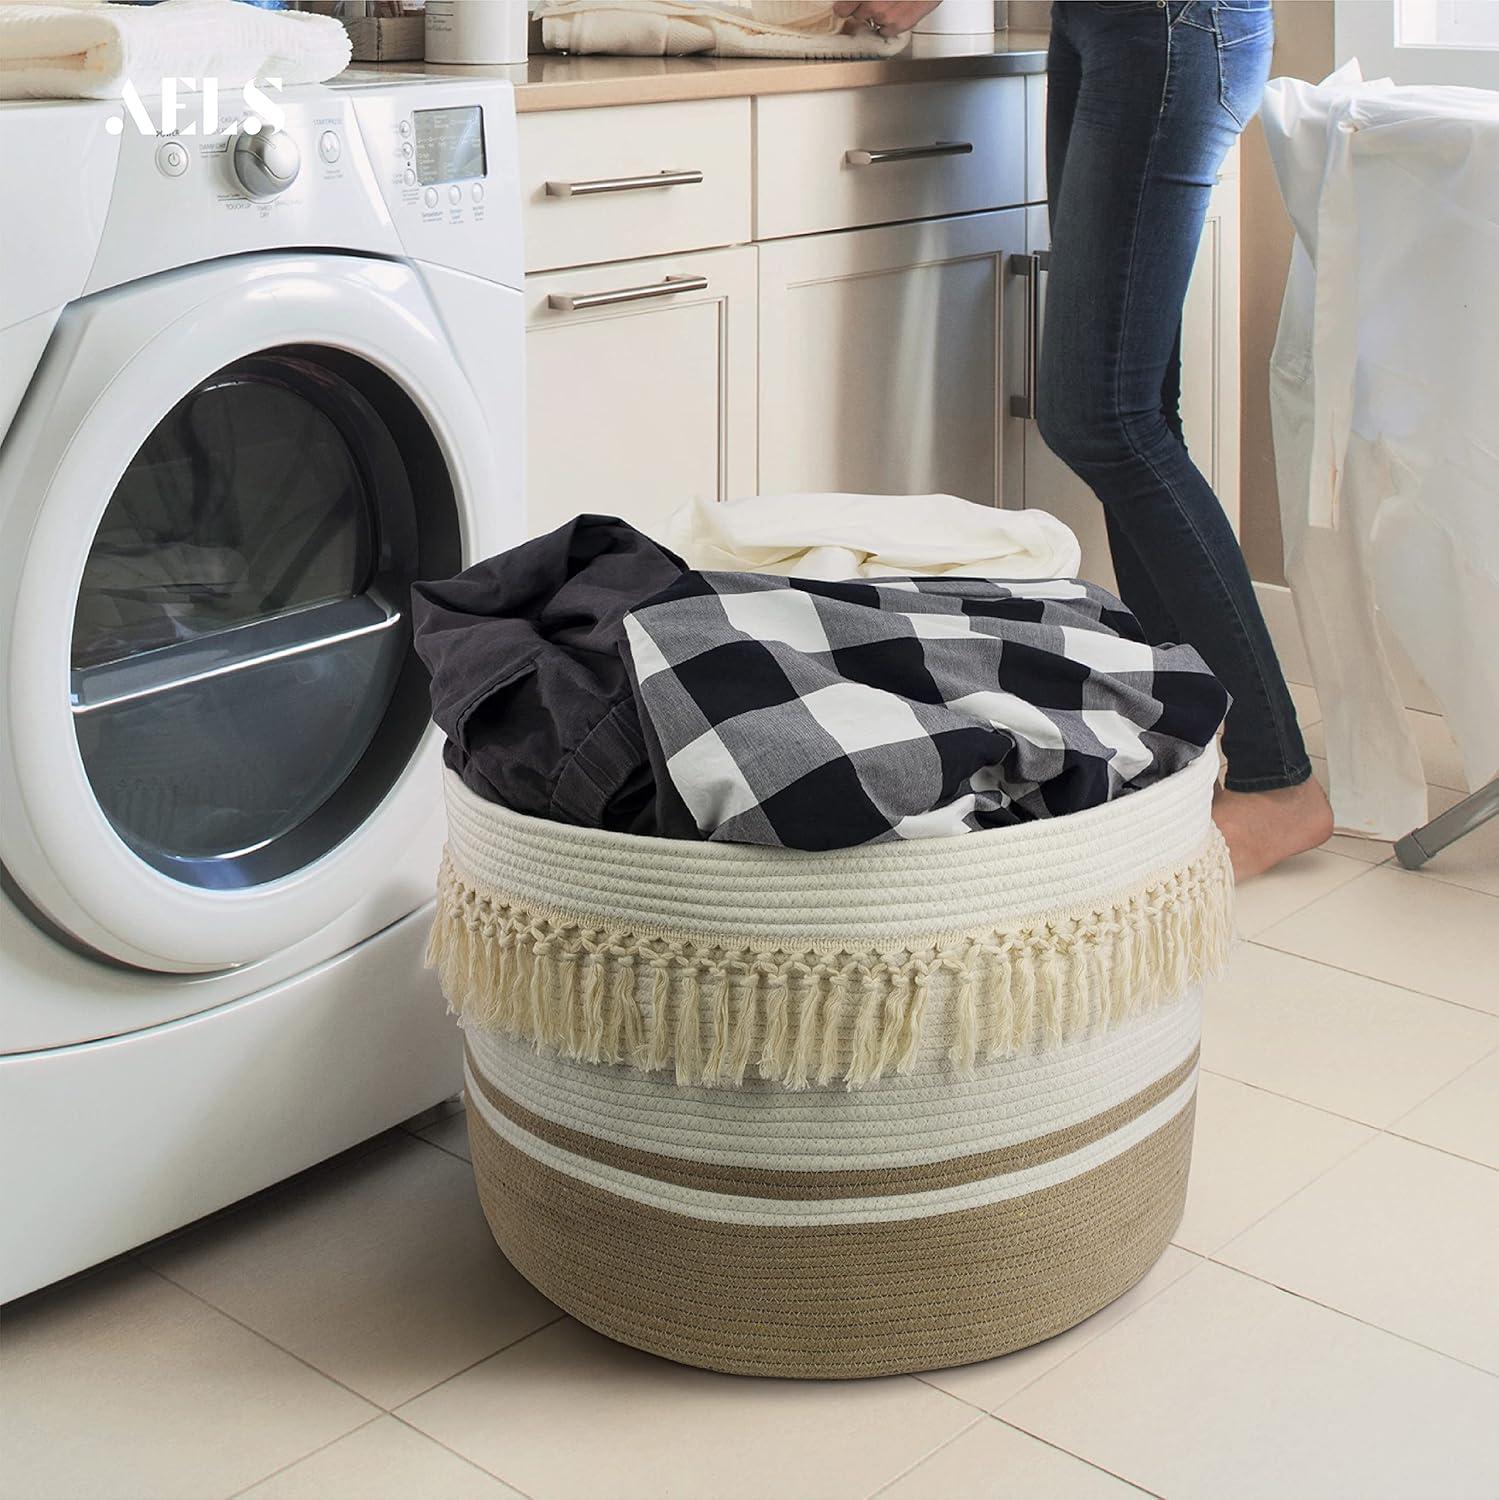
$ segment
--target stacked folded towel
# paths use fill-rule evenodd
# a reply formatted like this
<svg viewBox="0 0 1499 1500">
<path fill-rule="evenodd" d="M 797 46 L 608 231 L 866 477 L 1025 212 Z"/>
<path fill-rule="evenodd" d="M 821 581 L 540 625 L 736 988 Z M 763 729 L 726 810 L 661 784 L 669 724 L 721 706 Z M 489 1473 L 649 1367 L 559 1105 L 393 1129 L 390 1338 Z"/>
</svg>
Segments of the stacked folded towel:
<svg viewBox="0 0 1499 1500">
<path fill-rule="evenodd" d="M 155 6 L 82 3 L 31 4 L 0 0 L 0 98 L 121 98 L 127 83 L 144 96 L 160 93 L 165 77 L 214 78 L 221 90 L 237 88 L 251 80 L 278 79 L 282 87 L 324 81 L 342 71 L 351 56 L 346 28 L 331 17 L 303 12 L 265 10 L 233 0 L 166 0 Z"/>
<path fill-rule="evenodd" d="M 710 53 L 725 57 L 875 59 L 895 56 L 907 46 L 907 36 L 884 36 L 861 24 L 837 16 L 828 0 L 751 0 L 747 6 L 705 0 L 543 0 L 535 11 L 543 26 L 543 40 L 547 50 L 580 53 L 670 56 Z"/>
</svg>

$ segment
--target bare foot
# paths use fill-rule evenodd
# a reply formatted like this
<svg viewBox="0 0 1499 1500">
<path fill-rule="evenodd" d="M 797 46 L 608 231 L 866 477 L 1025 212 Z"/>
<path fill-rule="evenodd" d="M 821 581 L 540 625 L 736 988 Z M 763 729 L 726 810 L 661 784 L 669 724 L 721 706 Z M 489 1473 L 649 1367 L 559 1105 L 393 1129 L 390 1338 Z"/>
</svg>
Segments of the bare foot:
<svg viewBox="0 0 1499 1500">
<path fill-rule="evenodd" d="M 1333 833 L 1333 816 L 1326 794 L 1315 779 L 1310 779 L 1294 787 L 1254 793 L 1234 792 L 1220 787 L 1214 795 L 1212 814 L 1228 846 L 1236 881 L 1241 882 L 1271 869 L 1287 858 L 1322 845 Z"/>
</svg>

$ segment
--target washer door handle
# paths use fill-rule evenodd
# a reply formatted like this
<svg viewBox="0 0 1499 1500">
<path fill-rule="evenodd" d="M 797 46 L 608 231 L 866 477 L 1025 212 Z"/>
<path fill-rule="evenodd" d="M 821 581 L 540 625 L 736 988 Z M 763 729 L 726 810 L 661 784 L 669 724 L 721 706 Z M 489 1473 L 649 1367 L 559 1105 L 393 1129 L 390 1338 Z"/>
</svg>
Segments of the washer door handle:
<svg viewBox="0 0 1499 1500">
<path fill-rule="evenodd" d="M 74 670 L 71 676 L 72 711 L 76 717 L 280 661 L 305 656 L 400 626 L 403 614 L 368 593 L 236 626 L 173 645 Z"/>
</svg>

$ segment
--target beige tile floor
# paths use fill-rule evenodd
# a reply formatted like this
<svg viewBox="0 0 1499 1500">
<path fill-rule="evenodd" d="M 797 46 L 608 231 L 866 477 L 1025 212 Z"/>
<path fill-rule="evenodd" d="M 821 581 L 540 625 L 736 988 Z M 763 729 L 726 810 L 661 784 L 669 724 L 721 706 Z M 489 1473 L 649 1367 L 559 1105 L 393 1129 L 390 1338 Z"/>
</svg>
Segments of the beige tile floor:
<svg viewBox="0 0 1499 1500">
<path fill-rule="evenodd" d="M 1137 1289 L 1080 1327 L 1039 1347 L 968 1369 L 848 1385 L 750 1381 L 686 1370 L 611 1344 L 571 1321 L 531 1290 L 495 1252 L 473 1196 L 461 1112 L 439 1111 L 171 1239 L 5 1310 L 0 1349 L 0 1496 L 23 1500 L 212 1500 L 631 1500 L 966 1500 L 1090 1500 L 1148 1493 L 1174 1500 L 1499 1497 L 1499 823 L 1417 875 L 1391 864 L 1389 846 L 1344 838 L 1242 890 L 1243 947 L 1208 1001 L 1194 1179 L 1176 1244 Z M 1419 725 L 1437 809 L 1457 798 L 1440 723 Z M 1298 688 L 1297 702 L 1315 737 L 1316 695 Z"/>
</svg>

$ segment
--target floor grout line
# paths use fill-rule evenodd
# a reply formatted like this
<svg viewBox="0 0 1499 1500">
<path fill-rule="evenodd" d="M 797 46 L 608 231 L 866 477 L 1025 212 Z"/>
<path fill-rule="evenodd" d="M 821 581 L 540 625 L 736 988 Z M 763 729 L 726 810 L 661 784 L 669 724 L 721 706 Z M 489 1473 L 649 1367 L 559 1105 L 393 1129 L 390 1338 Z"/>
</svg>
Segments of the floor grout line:
<svg viewBox="0 0 1499 1500">
<path fill-rule="evenodd" d="M 1219 1259 L 1216 1253 L 1205 1258 L 1213 1265 L 1256 1281 L 1264 1285 L 1353 1322 L 1485 1376 L 1499 1385 L 1499 1374 L 1463 1358 L 1338 1307 L 1237 1265 Z"/>
<path fill-rule="evenodd" d="M 1261 934 L 1281 924 L 1303 914 L 1318 903 L 1355 885 L 1381 866 L 1367 862 L 1324 846 L 1319 847 L 1306 853 L 1321 853 L 1358 868 L 1359 873 L 1341 881 L 1335 886 L 1311 898 L 1275 919 L 1253 935 L 1235 931 L 1240 943 L 1257 943 Z M 1253 879 L 1245 884 L 1253 884 Z M 1238 899 L 1236 887 L 1236 905 Z"/>
<path fill-rule="evenodd" d="M 1393 1127 L 1432 1100 L 1436 1095 L 1459 1081 L 1491 1059 L 1499 1050 L 1499 1040 L 1494 1046 L 1474 1060 L 1460 1072 L 1433 1090 L 1393 1121 L 1391 1126 L 1386 1128 L 1388 1134 L 1400 1134 Z M 1447 1153 L 1461 1156 L 1461 1153 Z M 1438 1150 L 1444 1149 L 1439 1147 L 1431 1147 Z"/>
<path fill-rule="evenodd" d="M 473 1164 L 471 1158 L 463 1156 L 438 1142 L 430 1140 L 420 1135 L 413 1135 L 414 1139 L 461 1162 L 471 1168 Z"/>
<path fill-rule="evenodd" d="M 326 1380 L 340 1387 L 380 1414 L 389 1409 L 357 1390 L 341 1379 L 322 1369 L 303 1356 L 279 1343 L 234 1314 L 219 1306 L 197 1292 L 177 1281 L 162 1270 L 143 1261 L 136 1261 L 140 1268 L 160 1279 L 251 1334 L 259 1340 L 289 1357 Z"/>
<path fill-rule="evenodd" d="M 332 1446 L 380 1421 L 389 1413 L 378 1409 L 373 1415 L 357 1426 L 332 1438 L 315 1448 L 264 1474 L 227 1496 L 225 1500 L 238 1500 L 251 1490 L 303 1462 L 325 1451 Z"/>
<path fill-rule="evenodd" d="M 1383 978 L 1314 957 L 1264 941 L 1264 932 L 1254 937 L 1246 937 L 1239 940 L 1245 945 L 1265 948 L 1269 951 L 1310 963 L 1428 1000 L 1433 1000 L 1499 1022 L 1499 1015 L 1474 1005 L 1400 983 L 1391 979 Z M 1317 900 L 1323 900 L 1356 883 L 1357 877 Z M 1317 902 L 1315 901 L 1280 920 L 1285 921 L 1302 914 Z M 1499 904 L 1499 897 L 1492 897 L 1494 901 Z M 1371 871 L 1381 867 L 1371 866 Z"/>
<path fill-rule="evenodd" d="M 1205 1258 L 1224 1265 L 1216 1257 L 1246 1235 L 1272 1215 L 1284 1208 L 1355 1156 L 1375 1143 L 1382 1133 L 1375 1127 L 1367 1127 L 1375 1132 L 1371 1137 L 1356 1144 L 1316 1175 L 1210 1252 L 1201 1252 Z"/>
<path fill-rule="evenodd" d="M 967 1398 L 947 1390 L 928 1378 L 933 1372 L 912 1372 L 911 1377 L 920 1383 L 968 1407 L 980 1416 L 993 1415 L 987 1409 Z M 1010 1352 L 1018 1353 L 1023 1351 L 1016 1350 Z M 964 1365 L 956 1368 L 969 1368 Z M 994 1356 L 1000 1358 L 1007 1356 Z"/>
<path fill-rule="evenodd" d="M 977 1412 L 972 1420 L 963 1426 L 960 1430 L 936 1445 L 868 1494 L 864 1500 L 875 1500 L 928 1461 L 944 1451 L 966 1434 L 979 1426 L 988 1414 L 983 1412 Z M 920 1380 L 920 1376 L 915 1374 L 914 1379 Z M 951 1393 L 942 1392 L 945 1396 Z M 939 1388 L 928 1387 L 935 1390 Z"/>
<path fill-rule="evenodd" d="M 1108 1328 L 1101 1330 L 1085 1341 L 1055 1364 L 1042 1371 L 1007 1395 L 1001 1403 L 1001 1407 L 1007 1404 L 1039 1381 L 1048 1377 L 1080 1354 L 1086 1349 L 1097 1339 L 1105 1336 L 1127 1322 L 1145 1308 L 1151 1305 L 1156 1299 L 1195 1272 L 1208 1257 L 1199 1252 L 1191 1250 L 1184 1246 L 1169 1244 L 1167 1249 L 1175 1249 L 1184 1254 L 1191 1256 L 1199 1265 L 1190 1266 L 1178 1276 L 1126 1313 Z M 987 1416 L 997 1416 L 997 1412 L 986 1407 L 978 1405 L 964 1397 L 957 1396 L 941 1387 L 937 1386 L 923 1375 L 918 1373 L 914 1378 L 920 1380 L 956 1400 L 960 1401 Z M 1091 1316 L 1098 1316 L 1114 1304 L 1111 1302 Z M 1072 1330 L 1064 1330 L 1055 1337 L 1062 1337 Z M 1121 1297 L 1128 1295 L 1135 1288 L 1131 1288 L 1124 1293 L 1120 1293 Z M 1155 1264 L 1159 1263 L 1159 1258 L 1146 1273 L 1147 1277 Z M 1018 1353 L 1023 1351 L 1017 1350 L 1012 1352 Z M 1141 1283 L 1137 1282 L 1136 1287 Z M 1077 1327 L 1082 1325 L 1072 1325 Z"/>
<path fill-rule="evenodd" d="M 1383 1136 L 1421 1146 L 1460 1161 L 1489 1170 L 1499 1170 L 1490 1163 L 1403 1133 L 1395 1128 L 1398 1123 L 1439 1093 L 1456 1083 L 1468 1072 L 1493 1056 L 1492 1050 L 1443 1083 L 1390 1125 L 1380 1125 L 1267 1087 L 1215 1069 L 1202 1069 L 1204 1073 L 1283 1101 L 1371 1131 L 1376 1137 Z M 1362 1142 L 1352 1150 L 1361 1149 L 1370 1142 Z"/>
<path fill-rule="evenodd" d="M 557 1316 L 473 1361 L 403 1400 L 396 1407 L 388 1408 L 391 1415 L 398 1415 L 401 1410 L 451 1381 L 467 1373 L 489 1360 L 514 1349 L 531 1338 L 567 1319 L 568 1314 L 560 1309 Z"/>
<path fill-rule="evenodd" d="M 1432 1144 L 1418 1138 L 1405 1135 L 1391 1128 L 1380 1131 L 1382 1137 L 1412 1145 L 1428 1150 L 1482 1170 L 1499 1173 L 1499 1168 L 1490 1163 L 1466 1156 L 1460 1152 Z"/>
<path fill-rule="evenodd" d="M 399 1422 L 410 1431 L 425 1439 L 446 1452 L 459 1459 L 480 1473 L 503 1484 L 525 1500 L 532 1500 L 532 1496 L 502 1475 L 488 1469 L 471 1458 L 420 1428 L 396 1412 L 389 1412 L 392 1419 Z"/>
<path fill-rule="evenodd" d="M 1323 1104 L 1315 1103 L 1225 1071 L 1220 1068 L 1202 1068 L 1202 1072 L 1263 1094 L 1378 1133 L 1388 1133 L 1388 1127 L 1331 1108 Z M 1439 1086 L 1438 1091 L 1461 1075 L 1456 1076 Z"/>
<path fill-rule="evenodd" d="M 1042 1435 L 991 1413 L 989 1418 L 1016 1432 L 1040 1442 L 1056 1451 L 1083 1463 L 1094 1470 L 1108 1475 L 1153 1500 L 1165 1500 L 1160 1494 L 1121 1473 L 1073 1451 Z"/>
<path fill-rule="evenodd" d="M 324 1378 L 341 1387 L 381 1413 L 395 1415 L 398 1410 L 489 1359 L 513 1349 L 519 1344 L 563 1320 L 568 1315 L 560 1310 L 556 1317 L 493 1349 L 466 1365 L 421 1390 L 401 1399 L 397 1405 L 388 1407 L 315 1364 L 304 1356 L 278 1342 L 262 1331 L 179 1282 L 156 1267 L 137 1261 L 140 1268 L 156 1276 L 242 1328 L 267 1344 L 297 1361 Z"/>
<path fill-rule="evenodd" d="M 1190 1266 L 1175 1278 L 1105 1329 L 1085 1342 L 1056 1364 L 1012 1392 L 1000 1403 L 1001 1409 L 1009 1404 L 1040 1381 L 1048 1377 L 1076 1358 L 1100 1338 L 1106 1337 L 1141 1313 L 1166 1292 L 1176 1287 L 1201 1269 L 1208 1257 L 1182 1246 L 1168 1245 L 1167 1249 L 1175 1249 L 1194 1258 L 1197 1264 Z M 998 1411 L 988 1411 L 987 1415 L 998 1417 Z"/>
<path fill-rule="evenodd" d="M 1499 901 L 1499 893 L 1476 886 L 1454 877 L 1424 870 L 1412 871 L 1405 870 L 1393 857 L 1382 865 L 1375 868 L 1382 868 L 1387 865 L 1404 874 L 1421 877 L 1446 887 L 1488 897 Z"/>
</svg>

